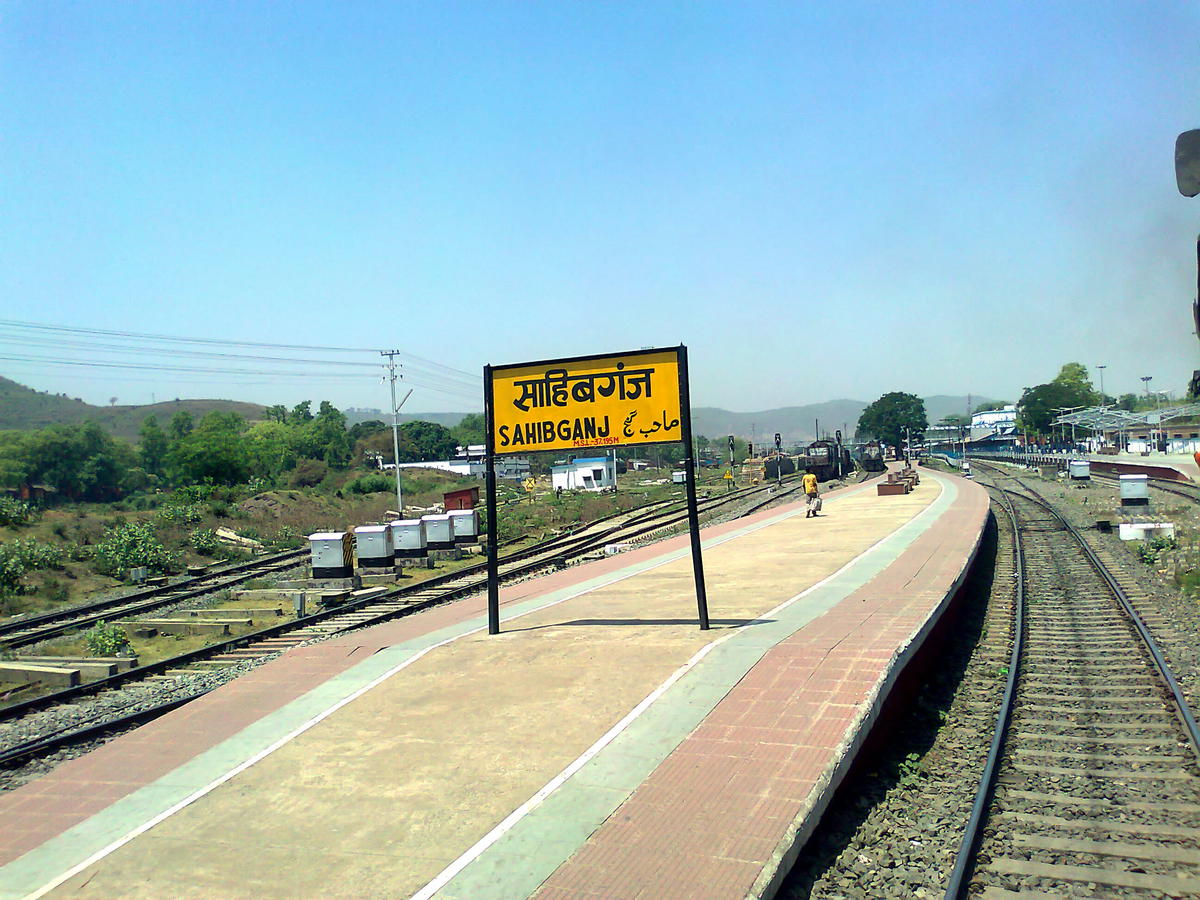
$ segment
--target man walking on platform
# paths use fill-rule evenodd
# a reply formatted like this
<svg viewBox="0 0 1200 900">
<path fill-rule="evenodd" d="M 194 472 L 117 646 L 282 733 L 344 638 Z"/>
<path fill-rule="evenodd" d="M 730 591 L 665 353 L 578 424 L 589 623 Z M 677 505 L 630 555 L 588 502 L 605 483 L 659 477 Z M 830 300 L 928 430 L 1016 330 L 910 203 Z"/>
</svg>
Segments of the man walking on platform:
<svg viewBox="0 0 1200 900">
<path fill-rule="evenodd" d="M 819 483 L 816 475 L 810 470 L 803 476 L 802 483 L 803 489 L 807 497 L 807 505 L 806 518 L 817 516 L 821 506 L 821 500 L 819 494 Z"/>
</svg>

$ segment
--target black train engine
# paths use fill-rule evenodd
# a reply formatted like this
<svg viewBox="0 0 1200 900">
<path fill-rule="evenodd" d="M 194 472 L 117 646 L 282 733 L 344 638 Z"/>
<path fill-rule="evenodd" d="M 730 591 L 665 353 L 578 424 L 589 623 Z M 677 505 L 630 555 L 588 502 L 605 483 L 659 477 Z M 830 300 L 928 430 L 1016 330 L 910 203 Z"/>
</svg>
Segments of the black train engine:
<svg viewBox="0 0 1200 900">
<path fill-rule="evenodd" d="M 774 480 L 781 477 L 793 474 L 796 470 L 796 464 L 792 457 L 785 455 L 770 456 L 764 460 L 764 479 L 770 480 Z"/>
<path fill-rule="evenodd" d="M 829 440 L 819 440 L 810 444 L 801 459 L 803 467 L 817 475 L 820 480 L 829 480 L 849 474 L 855 467 L 848 451 L 843 446 Z"/>
<path fill-rule="evenodd" d="M 862 452 L 861 459 L 861 464 L 863 469 L 868 472 L 880 472 L 885 471 L 886 466 L 883 447 L 876 441 L 871 441 L 867 443 Z"/>
</svg>

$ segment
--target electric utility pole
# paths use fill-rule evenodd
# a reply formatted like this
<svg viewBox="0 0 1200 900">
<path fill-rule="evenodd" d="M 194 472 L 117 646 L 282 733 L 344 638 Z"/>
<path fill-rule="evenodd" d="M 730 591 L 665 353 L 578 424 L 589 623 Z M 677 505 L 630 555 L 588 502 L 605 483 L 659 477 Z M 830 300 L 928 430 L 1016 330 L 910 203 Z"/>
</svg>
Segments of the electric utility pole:
<svg viewBox="0 0 1200 900">
<path fill-rule="evenodd" d="M 401 477 L 399 463 L 398 418 L 399 409 L 412 393 L 411 388 L 398 405 L 396 399 L 396 384 L 398 376 L 397 370 L 398 366 L 395 360 L 400 351 L 396 350 L 380 351 L 381 355 L 388 358 L 387 366 L 391 400 L 394 461 L 398 518 L 404 519 L 402 499 Z"/>
</svg>

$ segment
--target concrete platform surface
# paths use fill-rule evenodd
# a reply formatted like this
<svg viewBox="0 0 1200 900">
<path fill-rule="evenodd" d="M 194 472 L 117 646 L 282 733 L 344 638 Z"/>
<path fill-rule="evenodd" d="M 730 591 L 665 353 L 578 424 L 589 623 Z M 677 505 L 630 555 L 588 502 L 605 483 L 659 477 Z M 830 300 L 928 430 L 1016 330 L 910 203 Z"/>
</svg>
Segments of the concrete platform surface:
<svg viewBox="0 0 1200 900">
<path fill-rule="evenodd" d="M 987 510 L 986 493 L 972 483 L 927 472 L 916 492 L 900 497 L 876 497 L 873 482 L 826 495 L 826 516 L 806 520 L 798 503 L 703 532 L 712 631 L 698 630 L 686 536 L 506 588 L 501 636 L 486 636 L 480 597 L 293 651 L 185 707 L 0 798 L 0 896 L 141 897 L 735 897 L 768 895 L 847 767 L 895 678 L 947 604 L 977 546 Z"/>
</svg>

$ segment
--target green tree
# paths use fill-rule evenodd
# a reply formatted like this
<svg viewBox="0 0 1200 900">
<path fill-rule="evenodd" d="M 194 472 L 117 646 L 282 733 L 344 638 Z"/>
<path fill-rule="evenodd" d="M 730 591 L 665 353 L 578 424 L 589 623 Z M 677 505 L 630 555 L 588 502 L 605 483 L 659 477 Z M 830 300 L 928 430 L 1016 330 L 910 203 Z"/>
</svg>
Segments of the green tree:
<svg viewBox="0 0 1200 900">
<path fill-rule="evenodd" d="M 332 468 L 345 468 L 350 462 L 353 446 L 346 428 L 346 420 L 343 413 L 327 401 L 322 401 L 317 415 L 305 425 L 302 447 L 303 455 L 313 458 L 321 458 Z"/>
<path fill-rule="evenodd" d="M 1092 385 L 1087 368 L 1083 364 L 1076 362 L 1069 362 L 1062 366 L 1052 383 L 1060 385 L 1069 389 L 1075 402 L 1069 405 L 1086 406 L 1094 405 L 1100 401 L 1100 397 Z"/>
<path fill-rule="evenodd" d="M 162 475 L 163 467 L 169 447 L 169 442 L 166 434 L 158 424 L 157 419 L 153 414 L 144 419 L 139 430 L 140 443 L 139 452 L 141 467 L 146 473 L 153 475 Z"/>
<path fill-rule="evenodd" d="M 1017 426 L 1028 432 L 1040 435 L 1049 431 L 1052 421 L 1065 409 L 1081 405 L 1078 387 L 1058 382 L 1045 383 L 1025 390 L 1018 404 Z"/>
<path fill-rule="evenodd" d="M 194 419 L 191 413 L 185 410 L 179 410 L 172 417 L 169 424 L 170 435 L 173 441 L 179 441 L 185 439 L 192 431 L 195 424 Z"/>
<path fill-rule="evenodd" d="M 299 455 L 297 449 L 300 439 L 297 429 L 275 420 L 254 423 L 243 436 L 251 474 L 273 482 L 295 466 Z"/>
<path fill-rule="evenodd" d="M 926 430 L 928 423 L 923 400 L 915 395 L 902 392 L 890 392 L 883 395 L 865 409 L 858 420 L 857 431 L 860 436 L 870 436 L 893 446 L 899 446 L 904 442 L 905 428 L 909 430 L 914 439 Z"/>
<path fill-rule="evenodd" d="M 134 452 L 128 444 L 117 442 L 92 421 L 83 425 L 55 426 L 28 435 L 25 444 L 25 460 L 26 478 L 32 482 L 43 482 L 52 486 L 66 499 L 100 501 L 116 499 L 121 495 L 121 483 L 128 469 L 136 464 Z"/>
<path fill-rule="evenodd" d="M 362 439 L 381 432 L 390 430 L 390 425 L 379 420 L 368 420 L 354 424 L 349 430 L 349 434 L 351 441 L 356 443 Z"/>
<path fill-rule="evenodd" d="M 304 401 L 295 406 L 288 414 L 287 420 L 288 424 L 297 425 L 302 425 L 313 420 L 313 416 L 311 410 L 311 401 Z"/>
<path fill-rule="evenodd" d="M 402 424 L 399 429 L 402 441 L 401 448 L 401 462 L 447 459 L 454 456 L 458 444 L 450 430 L 438 424 L 420 420 L 416 420 Z M 406 458 L 406 445 L 412 445 L 408 452 L 411 456 Z"/>
<path fill-rule="evenodd" d="M 263 414 L 264 420 L 276 422 L 283 424 L 287 423 L 288 413 L 286 407 L 280 404 L 276 404 L 265 408 Z"/>
<path fill-rule="evenodd" d="M 205 415 L 191 433 L 172 447 L 169 456 L 171 470 L 178 483 L 200 483 L 235 484 L 246 480 L 250 475 L 250 461 L 247 445 L 242 433 L 245 428 L 245 421 L 235 413 L 212 411 Z"/>
<path fill-rule="evenodd" d="M 0 433 L 0 487 L 16 488 L 27 482 L 29 473 L 26 432 L 5 431 Z"/>
<path fill-rule="evenodd" d="M 461 446 L 480 445 L 486 443 L 486 421 L 484 415 L 479 413 L 472 413 L 467 415 L 455 426 L 450 431 Z"/>
<path fill-rule="evenodd" d="M 1132 411 L 1136 410 L 1139 404 L 1139 397 L 1134 393 L 1124 393 L 1116 401 L 1116 407 L 1125 411 Z"/>
</svg>

